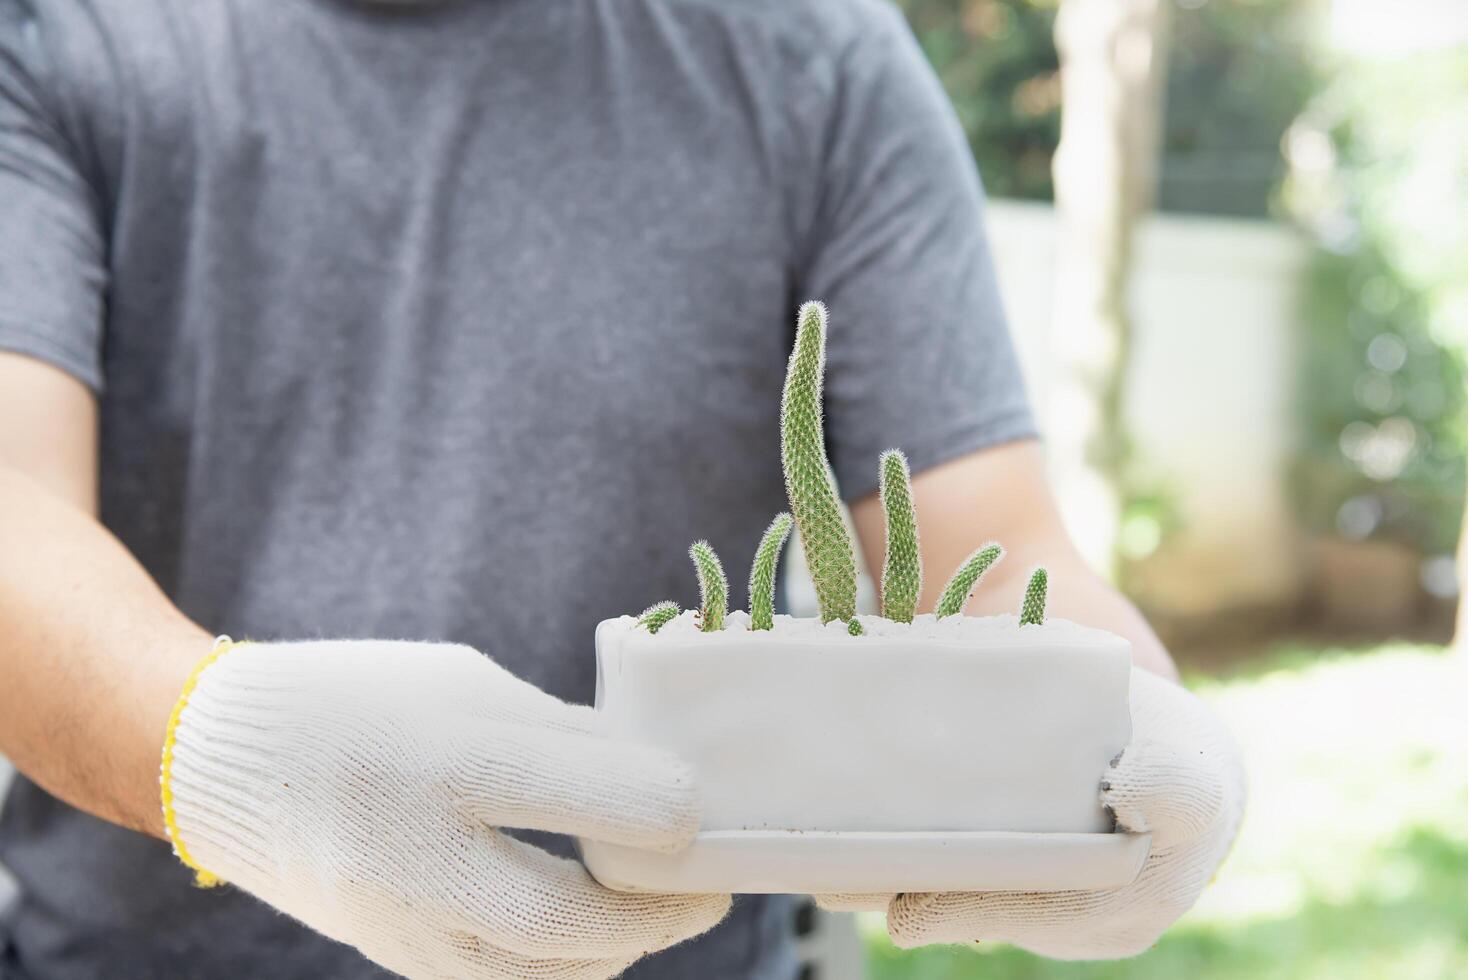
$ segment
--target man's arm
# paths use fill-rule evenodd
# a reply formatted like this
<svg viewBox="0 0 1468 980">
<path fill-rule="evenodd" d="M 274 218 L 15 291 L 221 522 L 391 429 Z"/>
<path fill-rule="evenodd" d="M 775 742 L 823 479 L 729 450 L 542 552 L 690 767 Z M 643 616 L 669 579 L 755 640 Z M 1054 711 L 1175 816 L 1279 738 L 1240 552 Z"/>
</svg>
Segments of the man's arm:
<svg viewBox="0 0 1468 980">
<path fill-rule="evenodd" d="M 192 666 L 209 651 L 211 637 L 176 609 L 121 544 L 96 521 L 96 403 L 90 391 L 67 374 L 31 358 L 0 352 L 0 678 L 0 749 L 23 772 L 59 798 L 107 820 L 157 836 L 163 833 L 158 797 L 159 752 L 169 714 Z"/>
<path fill-rule="evenodd" d="M 0 750 L 52 794 L 105 819 L 170 840 L 204 885 L 225 880 L 405 975 L 612 977 L 644 954 L 703 932 L 725 916 L 728 895 L 625 895 L 599 886 L 580 865 L 505 838 L 493 826 L 529 827 L 666 851 L 684 846 L 699 826 L 698 795 L 686 766 L 666 753 L 605 739 L 591 709 L 562 703 L 514 677 L 471 648 L 455 644 L 358 641 L 242 644 L 220 648 L 189 688 L 187 707 L 170 737 L 168 832 L 160 809 L 160 757 L 172 710 L 212 639 L 173 606 L 140 566 L 94 518 L 95 403 L 84 386 L 41 362 L 0 353 Z"/>
<path fill-rule="evenodd" d="M 1049 612 L 1056 616 L 1117 633 L 1131 640 L 1135 665 L 1175 680 L 1177 668 L 1139 611 L 1088 567 L 1069 539 L 1048 487 L 1041 449 L 1032 439 L 984 450 L 916 474 L 912 480 L 925 582 L 919 611 L 931 611 L 945 580 L 977 546 L 994 539 L 1006 549 L 1007 555 L 985 575 L 967 609 L 972 613 L 987 614 L 1018 611 L 1029 574 L 1038 565 L 1050 571 Z M 875 493 L 853 504 L 852 513 L 868 568 L 879 581 L 885 550 L 885 524 L 880 500 Z"/>
</svg>

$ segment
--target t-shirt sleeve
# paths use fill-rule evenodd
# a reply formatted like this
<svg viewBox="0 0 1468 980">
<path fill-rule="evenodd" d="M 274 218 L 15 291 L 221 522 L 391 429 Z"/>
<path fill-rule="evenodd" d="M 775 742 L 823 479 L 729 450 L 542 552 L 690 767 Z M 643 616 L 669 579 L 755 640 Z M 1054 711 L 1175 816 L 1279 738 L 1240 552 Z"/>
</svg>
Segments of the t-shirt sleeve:
<svg viewBox="0 0 1468 980">
<path fill-rule="evenodd" d="M 65 370 L 97 392 L 102 386 L 101 348 L 105 281 L 105 250 L 96 192 L 83 174 L 76 149 L 63 124 L 65 116 L 36 21 L 6 0 L 0 0 L 0 349 L 31 355 Z"/>
<path fill-rule="evenodd" d="M 905 451 L 915 472 L 978 449 L 1035 435 L 1035 428 L 1001 304 L 984 226 L 982 189 L 967 142 L 944 92 L 898 12 L 884 10 L 884 16 L 846 51 L 837 76 L 808 263 L 799 279 L 800 299 L 822 299 L 829 309 L 825 406 L 829 454 L 844 498 L 854 501 L 876 489 L 879 452 L 894 446 Z"/>
</svg>

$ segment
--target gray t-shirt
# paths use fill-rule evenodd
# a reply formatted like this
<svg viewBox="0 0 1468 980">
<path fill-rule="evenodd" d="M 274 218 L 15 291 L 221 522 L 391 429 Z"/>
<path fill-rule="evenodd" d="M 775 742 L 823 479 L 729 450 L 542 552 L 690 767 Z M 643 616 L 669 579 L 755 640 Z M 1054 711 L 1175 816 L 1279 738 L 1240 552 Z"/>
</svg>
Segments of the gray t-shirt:
<svg viewBox="0 0 1468 980">
<path fill-rule="evenodd" d="M 916 469 L 1033 432 L 991 272 L 979 183 L 959 126 L 898 12 L 878 0 L 509 0 L 403 5 L 334 0 L 0 0 L 0 346 L 57 364 L 101 393 L 101 516 L 187 614 L 211 630 L 261 639 L 333 636 L 431 638 L 469 642 L 556 696 L 590 700 L 595 623 L 661 599 L 696 600 L 687 543 L 708 537 L 738 581 L 769 518 L 785 506 L 776 430 L 781 381 L 799 300 L 820 297 L 832 310 L 826 405 L 832 463 L 849 500 L 874 490 L 879 451 L 901 445 Z M 164 844 L 82 815 L 20 778 L 4 810 L 0 851 L 24 895 L 0 936 L 2 973 L 31 977 L 368 977 L 367 961 L 232 889 L 197 891 Z M 790 976 L 789 911 L 780 900 L 747 897 L 714 933 L 638 964 L 631 978 Z"/>
</svg>

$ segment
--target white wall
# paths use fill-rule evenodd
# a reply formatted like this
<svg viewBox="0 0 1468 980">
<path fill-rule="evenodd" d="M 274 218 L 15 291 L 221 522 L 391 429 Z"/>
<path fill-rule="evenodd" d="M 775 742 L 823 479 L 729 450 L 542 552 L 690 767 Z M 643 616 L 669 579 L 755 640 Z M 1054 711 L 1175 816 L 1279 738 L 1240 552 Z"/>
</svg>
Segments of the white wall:
<svg viewBox="0 0 1468 980">
<path fill-rule="evenodd" d="M 1150 601 L 1169 612 L 1187 616 L 1234 607 L 1288 604 L 1301 588 L 1301 558 L 1284 482 L 1293 426 L 1297 292 L 1307 248 L 1285 227 L 1272 223 L 1157 214 L 1145 220 L 1137 236 L 1131 297 L 1135 334 L 1126 412 L 1139 460 L 1170 489 L 1183 527 L 1142 570 Z M 1044 426 L 1057 381 L 1048 369 L 1055 256 L 1054 210 L 1045 205 L 992 201 L 988 217 L 1000 281 L 1027 382 Z"/>
</svg>

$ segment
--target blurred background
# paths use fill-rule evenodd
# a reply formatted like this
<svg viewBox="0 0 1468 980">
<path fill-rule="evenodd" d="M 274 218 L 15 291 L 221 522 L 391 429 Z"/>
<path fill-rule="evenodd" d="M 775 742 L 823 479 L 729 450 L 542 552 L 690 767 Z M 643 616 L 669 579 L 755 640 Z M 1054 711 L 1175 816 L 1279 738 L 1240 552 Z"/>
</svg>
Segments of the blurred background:
<svg viewBox="0 0 1468 980">
<path fill-rule="evenodd" d="M 1468 3 L 1445 0 L 902 0 L 910 23 L 956 104 L 991 199 L 988 217 L 1004 295 L 1068 519 L 1092 561 L 1112 574 L 1164 634 L 1192 684 L 1227 718 L 1249 757 L 1252 796 L 1247 822 L 1232 857 L 1199 906 L 1143 958 L 1116 964 L 1054 964 L 1003 946 L 898 952 L 887 943 L 879 916 L 859 922 L 867 974 L 875 980 L 1043 978 L 1468 979 L 1468 658 L 1453 652 L 1468 424 L 1463 356 L 1468 349 Z M 845 980 L 863 968 L 849 962 L 826 971 Z"/>
</svg>

